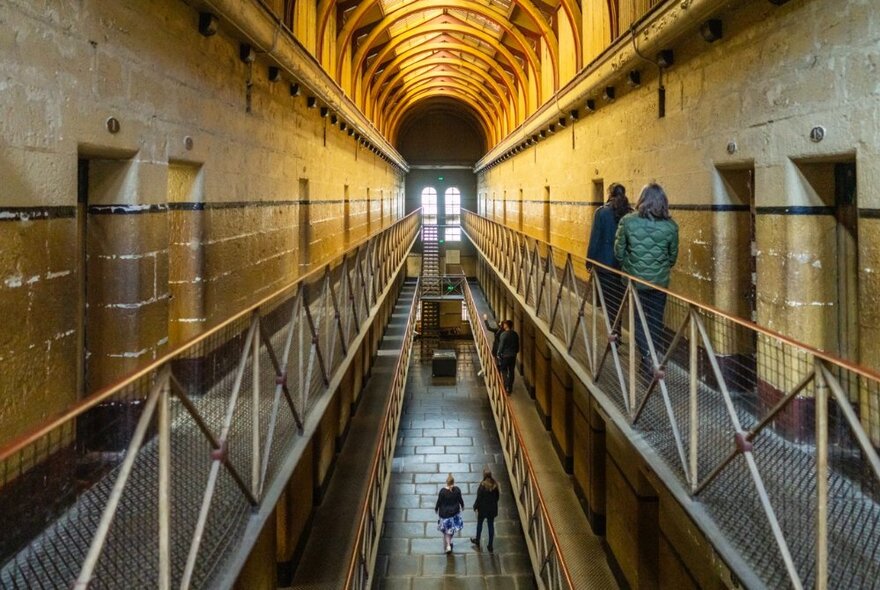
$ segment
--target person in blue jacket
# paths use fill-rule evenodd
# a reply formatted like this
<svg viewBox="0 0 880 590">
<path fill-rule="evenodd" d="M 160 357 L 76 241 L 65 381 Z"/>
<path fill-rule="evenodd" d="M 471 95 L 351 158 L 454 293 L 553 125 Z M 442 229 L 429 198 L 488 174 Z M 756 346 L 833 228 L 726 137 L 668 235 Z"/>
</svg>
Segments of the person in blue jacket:
<svg viewBox="0 0 880 590">
<path fill-rule="evenodd" d="M 607 202 L 595 212 L 587 254 L 587 269 L 593 268 L 593 274 L 600 282 L 608 316 L 609 322 L 613 324 L 622 304 L 623 289 L 619 277 L 612 272 L 597 266 L 593 267 L 592 262 L 596 262 L 615 269 L 620 269 L 620 263 L 614 253 L 614 242 L 619 222 L 626 215 L 633 211 L 628 200 L 625 187 L 618 183 L 612 183 L 608 189 Z"/>
</svg>

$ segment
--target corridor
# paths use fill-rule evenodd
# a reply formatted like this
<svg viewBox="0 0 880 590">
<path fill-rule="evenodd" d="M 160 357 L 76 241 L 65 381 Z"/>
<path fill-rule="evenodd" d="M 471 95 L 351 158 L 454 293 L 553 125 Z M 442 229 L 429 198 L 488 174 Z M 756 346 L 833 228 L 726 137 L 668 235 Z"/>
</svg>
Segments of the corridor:
<svg viewBox="0 0 880 590">
<path fill-rule="evenodd" d="M 496 588 L 678 590 L 874 590 L 880 574 L 880 0 L 0 0 L 0 501 L 0 590 L 74 588 L 211 590 Z M 485 465 L 503 482 L 495 553 L 474 548 L 471 510 L 452 556 L 444 555 L 432 507 L 447 473 L 454 473 L 470 506 Z M 510 322 L 519 335 L 514 393 L 508 398 L 496 373 L 477 378 L 478 365 L 495 363 L 491 337 L 480 324 L 482 314 Z M 456 379 L 432 378 L 426 343 L 439 342 L 458 351 Z"/>
<path fill-rule="evenodd" d="M 485 388 L 475 373 L 480 369 L 473 343 L 464 341 L 442 343 L 455 349 L 457 357 L 457 374 L 455 378 L 431 377 L 431 360 L 423 357 L 416 341 L 389 492 L 376 571 L 378 588 L 423 590 L 444 589 L 530 589 L 536 586 Z M 488 533 L 484 525 L 481 551 L 468 542 L 475 533 L 476 521 L 472 507 L 484 467 L 489 467 L 501 487 L 499 515 L 495 522 L 496 534 L 493 554 L 486 551 Z M 465 498 L 464 529 L 455 539 L 453 554 L 445 555 L 441 534 L 437 531 L 434 505 L 448 473 L 452 473 Z"/>
</svg>

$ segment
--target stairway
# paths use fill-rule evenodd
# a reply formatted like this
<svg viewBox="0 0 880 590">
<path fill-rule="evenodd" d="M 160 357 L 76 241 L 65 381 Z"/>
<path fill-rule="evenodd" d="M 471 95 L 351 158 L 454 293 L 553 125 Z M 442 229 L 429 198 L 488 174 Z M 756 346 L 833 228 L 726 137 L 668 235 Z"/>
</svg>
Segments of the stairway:
<svg viewBox="0 0 880 590">
<path fill-rule="evenodd" d="M 436 347 L 439 336 L 440 320 L 440 305 L 438 301 L 429 301 L 424 299 L 442 295 L 439 259 L 438 227 L 434 225 L 424 225 L 422 229 L 422 245 L 423 249 L 421 271 L 421 347 L 424 358 L 430 358 L 430 355 Z"/>
<path fill-rule="evenodd" d="M 438 227 L 435 225 L 424 225 L 422 229 L 422 244 L 423 248 L 421 272 L 421 293 L 423 297 L 438 297 L 442 295 L 441 290 L 441 282 L 439 264 L 439 254 Z"/>
</svg>

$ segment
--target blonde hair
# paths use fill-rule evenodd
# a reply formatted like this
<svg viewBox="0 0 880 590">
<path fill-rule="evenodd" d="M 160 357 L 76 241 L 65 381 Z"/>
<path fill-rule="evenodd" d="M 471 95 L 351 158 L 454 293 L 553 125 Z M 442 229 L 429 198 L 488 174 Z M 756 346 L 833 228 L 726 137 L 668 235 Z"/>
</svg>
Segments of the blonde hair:
<svg viewBox="0 0 880 590">
<path fill-rule="evenodd" d="M 450 472 L 446 480 L 446 484 L 450 486 L 454 485 L 455 481 L 455 480 L 452 474 Z"/>
</svg>

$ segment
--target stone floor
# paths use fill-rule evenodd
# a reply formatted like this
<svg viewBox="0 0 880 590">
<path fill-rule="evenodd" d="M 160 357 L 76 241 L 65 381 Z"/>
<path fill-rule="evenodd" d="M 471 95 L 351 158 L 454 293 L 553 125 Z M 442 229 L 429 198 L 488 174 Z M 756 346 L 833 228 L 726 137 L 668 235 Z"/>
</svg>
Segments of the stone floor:
<svg viewBox="0 0 880 590">
<path fill-rule="evenodd" d="M 475 375 L 479 367 L 473 341 L 448 342 L 448 347 L 455 348 L 458 356 L 457 378 L 432 378 L 430 360 L 423 360 L 418 346 L 414 347 L 406 400 L 394 462 L 394 470 L 385 512 L 384 531 L 376 566 L 375 587 L 393 589 L 515 589 L 536 587 L 490 408 L 482 380 Z M 501 485 L 501 499 L 493 554 L 485 550 L 488 535 L 484 526 L 482 550 L 468 542 L 475 535 L 476 521 L 472 506 L 484 467 L 489 467 Z M 437 518 L 433 510 L 439 489 L 443 486 L 448 472 L 453 474 L 465 497 L 465 529 L 455 541 L 453 554 L 445 555 L 442 536 L 436 529 Z"/>
</svg>

